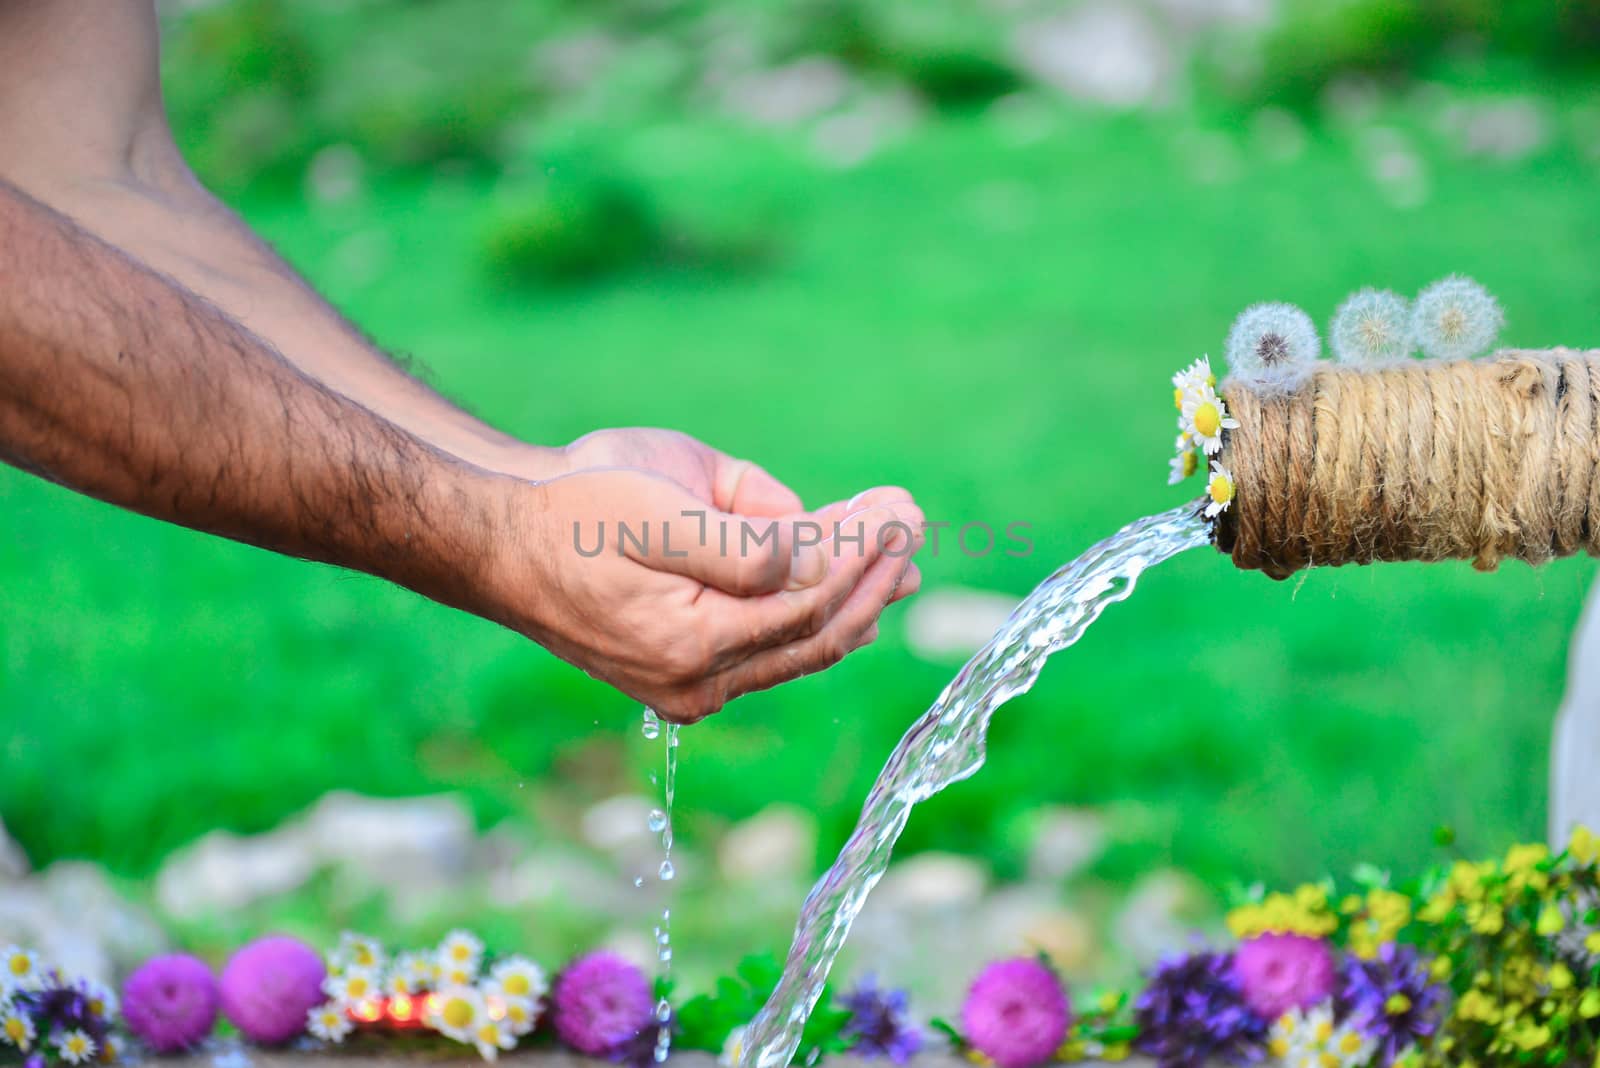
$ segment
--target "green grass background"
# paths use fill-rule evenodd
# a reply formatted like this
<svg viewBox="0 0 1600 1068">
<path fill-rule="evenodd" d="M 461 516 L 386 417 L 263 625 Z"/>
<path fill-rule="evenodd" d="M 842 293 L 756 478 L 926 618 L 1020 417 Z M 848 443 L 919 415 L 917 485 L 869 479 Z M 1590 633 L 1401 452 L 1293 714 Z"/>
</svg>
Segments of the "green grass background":
<svg viewBox="0 0 1600 1068">
<path fill-rule="evenodd" d="M 581 287 L 509 288 L 487 274 L 477 254 L 492 178 L 380 176 L 354 203 L 332 208 L 280 190 L 239 197 L 240 210 L 386 347 L 416 356 L 438 387 L 497 425 L 538 442 L 563 442 L 598 426 L 672 426 L 768 466 L 813 502 L 900 482 L 939 520 L 1031 523 L 1034 555 L 924 559 L 926 590 L 960 583 L 1021 595 L 1056 566 L 1123 524 L 1199 491 L 1164 486 L 1172 418 L 1168 374 L 1220 345 L 1232 316 L 1257 299 L 1296 301 L 1323 323 L 1344 294 L 1365 283 L 1411 291 L 1452 270 L 1479 277 L 1507 308 L 1509 344 L 1600 342 L 1600 172 L 1565 139 L 1517 164 L 1459 160 L 1422 129 L 1411 130 L 1429 170 L 1430 197 L 1416 209 L 1390 208 L 1370 178 L 1354 134 L 1313 124 L 1306 152 L 1284 163 L 1257 149 L 1242 120 L 1182 112 L 1123 118 L 1056 110 L 1041 140 L 1022 144 L 980 113 L 938 119 L 854 170 L 818 165 L 793 140 L 690 118 L 615 129 L 605 139 L 661 203 L 686 216 L 732 211 L 773 219 L 780 254 L 764 270 L 651 269 Z M 574 801 L 645 781 L 635 706 L 517 637 L 366 578 L 287 560 L 129 515 L 8 469 L 0 470 L 0 708 L 0 814 L 36 863 L 82 855 L 137 877 L 206 828 L 266 829 L 335 786 L 388 795 L 459 789 L 485 820 L 543 817 L 525 783 Z M 1452 823 L 1469 853 L 1542 834 L 1549 729 L 1561 692 L 1567 644 L 1594 569 L 1587 560 L 1477 574 L 1466 563 L 1320 571 L 1278 584 L 1198 550 L 1160 568 L 994 721 L 986 770 L 919 809 L 900 848 L 971 850 L 1014 872 L 1018 821 L 1040 803 L 1115 805 L 1131 829 L 1106 864 L 1115 876 L 1171 862 L 1213 879 L 1291 880 L 1370 861 L 1413 868 L 1435 824 Z M 678 805 L 688 839 L 779 800 L 816 811 L 831 856 L 894 741 L 959 666 L 914 659 L 893 610 L 881 641 L 827 673 L 744 699 L 684 735 Z M 1193 178 L 1185 137 L 1201 126 L 1226 139 L 1242 165 L 1232 181 Z"/>
</svg>

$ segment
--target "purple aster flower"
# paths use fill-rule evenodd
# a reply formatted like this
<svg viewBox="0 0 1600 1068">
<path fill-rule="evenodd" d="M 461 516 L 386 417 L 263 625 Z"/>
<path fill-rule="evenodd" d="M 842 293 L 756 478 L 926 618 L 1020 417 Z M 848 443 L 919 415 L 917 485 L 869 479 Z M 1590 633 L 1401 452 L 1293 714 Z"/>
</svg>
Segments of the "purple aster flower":
<svg viewBox="0 0 1600 1068">
<path fill-rule="evenodd" d="M 1293 1009 L 1309 1008 L 1328 998 L 1333 992 L 1335 976 L 1333 955 L 1324 940 L 1297 934 L 1266 933 L 1242 943 L 1234 953 L 1234 966 L 1246 1003 L 1263 1019 L 1272 1021 Z"/>
<path fill-rule="evenodd" d="M 25 1068 L 47 1068 L 48 1062 L 43 1052 L 36 1051 L 28 1055 L 23 1063 Z"/>
<path fill-rule="evenodd" d="M 602 951 L 586 955 L 571 963 L 556 979 L 551 997 L 553 1024 L 559 1039 L 573 1050 L 592 1056 L 613 1056 L 654 1022 L 654 1004 L 650 982 L 640 969 L 616 953 Z"/>
<path fill-rule="evenodd" d="M 304 1031 L 309 1011 L 324 1001 L 322 985 L 327 973 L 319 953 L 303 942 L 288 936 L 267 936 L 248 944 L 237 952 L 224 968 L 220 982 L 220 1004 L 228 1019 L 251 1041 L 264 1045 L 282 1044 Z"/>
<path fill-rule="evenodd" d="M 1430 1038 L 1439 1028 L 1446 989 L 1431 979 L 1430 971 L 1414 947 L 1385 942 L 1372 961 L 1349 957 L 1342 971 L 1343 986 L 1335 1003 L 1340 1017 L 1379 1044 L 1379 1064 L 1388 1065 L 1410 1047 Z"/>
<path fill-rule="evenodd" d="M 842 998 L 842 1004 L 851 1014 L 840 1035 L 850 1042 L 849 1051 L 866 1058 L 888 1057 L 897 1064 L 904 1064 L 921 1049 L 922 1037 L 909 1018 L 907 992 L 899 989 L 887 990 L 878 988 L 874 976 L 865 976 L 855 989 Z"/>
<path fill-rule="evenodd" d="M 1254 1063 L 1262 1059 L 1269 1026 L 1246 1002 L 1232 954 L 1202 951 L 1169 957 L 1158 963 L 1135 1004 L 1135 1019 L 1139 1034 L 1134 1047 L 1156 1060 L 1160 1068 L 1198 1068 L 1211 1060 L 1235 1064 Z"/>
<path fill-rule="evenodd" d="M 155 957 L 130 974 L 123 991 L 123 1015 L 131 1032 L 157 1053 L 174 1053 L 194 1047 L 211 1033 L 220 1008 L 220 994 L 217 982 L 210 969 L 203 961 L 188 955 L 175 954 Z"/>
<path fill-rule="evenodd" d="M 961 1010 L 961 1025 L 967 1041 L 1001 1068 L 1028 1068 L 1050 1061 L 1065 1038 L 1070 1018 L 1069 998 L 1054 972 L 1035 958 L 1017 958 L 989 964 L 973 982 Z"/>
</svg>

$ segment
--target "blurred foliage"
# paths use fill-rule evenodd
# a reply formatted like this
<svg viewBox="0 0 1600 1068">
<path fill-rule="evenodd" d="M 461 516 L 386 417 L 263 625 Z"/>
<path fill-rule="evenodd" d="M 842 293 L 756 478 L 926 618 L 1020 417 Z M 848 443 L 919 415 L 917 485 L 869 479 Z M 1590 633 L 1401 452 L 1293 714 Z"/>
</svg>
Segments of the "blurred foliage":
<svg viewBox="0 0 1600 1068">
<path fill-rule="evenodd" d="M 1416 76 L 1462 52 L 1474 52 L 1546 66 L 1594 68 L 1600 56 L 1600 0 L 1306 0 L 1281 0 L 1282 10 L 1261 41 L 1261 74 L 1247 87 L 1252 98 L 1293 106 L 1312 104 L 1328 83 L 1340 75 L 1357 74 L 1400 78 Z"/>
<path fill-rule="evenodd" d="M 733 975 L 717 978 L 713 992 L 690 998 L 679 1010 L 676 1021 L 680 1029 L 677 1043 L 681 1048 L 720 1052 L 733 1029 L 747 1026 L 775 991 L 782 975 L 782 963 L 772 955 L 751 955 L 740 960 Z M 834 1005 L 832 985 L 825 985 L 803 1030 L 794 1058 L 801 1064 L 810 1064 L 823 1055 L 843 1052 L 850 1044 L 842 1034 L 851 1017 L 850 1010 Z"/>
</svg>

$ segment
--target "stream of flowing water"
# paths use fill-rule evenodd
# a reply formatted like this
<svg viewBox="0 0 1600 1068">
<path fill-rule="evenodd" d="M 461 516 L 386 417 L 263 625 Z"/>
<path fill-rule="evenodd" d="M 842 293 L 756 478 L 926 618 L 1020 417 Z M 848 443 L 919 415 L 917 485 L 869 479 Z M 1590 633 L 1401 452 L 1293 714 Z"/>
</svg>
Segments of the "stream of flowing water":
<svg viewBox="0 0 1600 1068">
<path fill-rule="evenodd" d="M 987 727 L 996 708 L 1032 687 L 1049 655 L 1075 643 L 1108 605 L 1128 597 L 1143 571 L 1183 551 L 1209 543 L 1209 531 L 1197 501 L 1133 523 L 1096 545 L 1041 583 L 1017 608 L 993 638 L 973 656 L 931 706 L 902 737 L 866 799 L 860 820 L 836 860 L 807 895 L 779 986 L 745 1031 L 740 1068 L 786 1068 L 795 1054 L 803 1030 L 858 913 L 886 869 L 893 848 L 915 804 L 974 774 L 984 762 Z"/>
</svg>

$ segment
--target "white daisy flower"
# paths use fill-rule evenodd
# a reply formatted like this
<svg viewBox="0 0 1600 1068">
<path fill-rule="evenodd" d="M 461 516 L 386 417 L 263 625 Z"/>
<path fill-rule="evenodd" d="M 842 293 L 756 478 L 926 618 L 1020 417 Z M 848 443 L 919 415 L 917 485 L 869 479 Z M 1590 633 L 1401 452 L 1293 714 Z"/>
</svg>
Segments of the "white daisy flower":
<svg viewBox="0 0 1600 1068">
<path fill-rule="evenodd" d="M 114 1033 L 108 1033 L 103 1044 L 102 1055 L 102 1061 L 106 1063 L 119 1063 L 125 1060 L 127 1050 L 126 1042 L 121 1036 Z"/>
<path fill-rule="evenodd" d="M 309 1010 L 307 1017 L 307 1029 L 311 1034 L 325 1042 L 338 1045 L 349 1035 L 354 1026 L 342 1004 L 336 1001 L 331 1001 Z"/>
<path fill-rule="evenodd" d="M 725 1068 L 738 1068 L 743 1052 L 743 1047 L 747 1026 L 740 1026 L 734 1028 L 726 1038 L 718 1058 L 718 1063 Z"/>
<path fill-rule="evenodd" d="M 487 1009 L 484 999 L 480 992 L 470 987 L 460 986 L 441 990 L 435 998 L 430 998 L 425 1023 L 442 1034 L 458 1042 L 469 1043 L 480 1024 L 488 1018 Z"/>
<path fill-rule="evenodd" d="M 436 988 L 473 986 L 476 981 L 477 975 L 477 967 L 449 966 L 437 962 L 433 971 L 433 984 Z"/>
<path fill-rule="evenodd" d="M 341 933 L 337 948 L 332 955 L 332 963 L 340 970 L 355 967 L 381 971 L 386 961 L 382 946 L 376 939 L 347 930 Z"/>
<path fill-rule="evenodd" d="M 1175 407 L 1181 409 L 1184 395 L 1194 389 L 1204 386 L 1214 389 L 1217 384 L 1217 379 L 1210 366 L 1208 356 L 1199 359 L 1187 367 L 1173 375 L 1174 397 Z"/>
<path fill-rule="evenodd" d="M 516 1044 L 516 1037 L 504 1021 L 498 1021 L 486 1016 L 478 1024 L 472 1033 L 472 1042 L 484 1059 L 492 1062 L 497 1059 L 499 1052 L 513 1049 Z"/>
<path fill-rule="evenodd" d="M 1370 1063 L 1377 1051 L 1377 1043 L 1352 1027 L 1336 1023 L 1332 1003 L 1324 1002 L 1308 1010 L 1295 1009 L 1285 1014 L 1275 1023 L 1269 1036 L 1268 1053 L 1286 1068 L 1361 1068 Z"/>
<path fill-rule="evenodd" d="M 44 974 L 37 954 L 15 945 L 7 945 L 0 949 L 0 983 L 11 989 L 22 990 L 36 990 L 44 983 Z"/>
<path fill-rule="evenodd" d="M 1177 485 L 1198 471 L 1198 457 L 1194 449 L 1188 449 L 1173 457 L 1170 462 L 1169 485 Z"/>
<path fill-rule="evenodd" d="M 442 970 L 465 969 L 475 972 L 481 960 L 484 947 L 481 939 L 470 932 L 458 929 L 449 933 L 440 944 L 437 954 L 437 959 Z"/>
<path fill-rule="evenodd" d="M 1189 434 L 1195 443 L 1209 456 L 1214 455 L 1222 449 L 1222 430 L 1238 429 L 1240 423 L 1228 415 L 1225 403 L 1211 388 L 1203 386 L 1191 391 L 1185 395 L 1180 422 L 1182 432 Z"/>
<path fill-rule="evenodd" d="M 536 1026 L 541 1015 L 541 1005 L 536 998 L 511 994 L 499 981 L 489 980 L 482 988 L 488 1013 L 492 1019 L 503 1020 L 512 1033 L 519 1036 L 531 1032 Z"/>
<path fill-rule="evenodd" d="M 76 1065 L 85 1063 L 95 1056 L 98 1051 L 98 1047 L 94 1039 L 81 1029 L 72 1029 L 56 1037 L 54 1043 L 61 1058 L 69 1063 Z"/>
<path fill-rule="evenodd" d="M 0 1042 L 13 1046 L 25 1054 L 30 1050 L 37 1036 L 34 1024 L 30 1018 L 14 1008 L 8 1008 L 0 1017 Z"/>
<path fill-rule="evenodd" d="M 536 999 L 543 997 L 548 991 L 548 984 L 543 970 L 535 963 L 521 956 L 510 956 L 496 962 L 489 974 L 507 996 Z"/>
<path fill-rule="evenodd" d="M 1411 332 L 1414 340 L 1427 356 L 1447 360 L 1470 359 L 1493 347 L 1503 323 L 1503 314 L 1497 301 L 1484 287 L 1472 279 L 1456 275 L 1431 284 L 1419 293 L 1412 307 Z"/>
<path fill-rule="evenodd" d="M 1207 494 L 1209 501 L 1203 514 L 1208 518 L 1214 518 L 1229 507 L 1235 495 L 1236 487 L 1231 473 L 1218 462 L 1212 461 L 1210 465 L 1210 475 L 1207 486 Z"/>
<path fill-rule="evenodd" d="M 1413 350 L 1410 307 L 1404 298 L 1388 290 L 1379 290 L 1368 287 L 1347 298 L 1336 311 L 1330 325 L 1330 341 L 1336 357 L 1343 363 L 1354 365 L 1381 366 L 1405 359 Z"/>
<path fill-rule="evenodd" d="M 371 968 L 351 967 L 341 974 L 328 976 L 323 983 L 323 992 L 333 1001 L 347 1008 L 367 1003 L 381 996 L 382 987 L 378 973 Z"/>
<path fill-rule="evenodd" d="M 94 1015 L 107 1020 L 117 1013 L 119 1006 L 117 996 L 113 990 L 104 984 L 90 980 L 83 982 L 83 990 L 89 1011 Z"/>
<path fill-rule="evenodd" d="M 1293 305 L 1281 303 L 1264 303 L 1251 306 L 1238 316 L 1230 330 L 1226 345 L 1226 356 L 1230 372 L 1237 378 L 1261 385 L 1292 387 L 1313 369 L 1320 354 L 1320 343 L 1314 323 L 1304 311 Z"/>
</svg>

